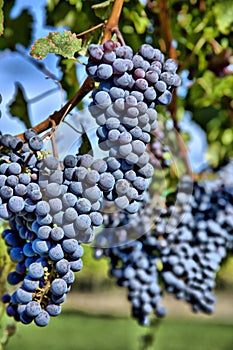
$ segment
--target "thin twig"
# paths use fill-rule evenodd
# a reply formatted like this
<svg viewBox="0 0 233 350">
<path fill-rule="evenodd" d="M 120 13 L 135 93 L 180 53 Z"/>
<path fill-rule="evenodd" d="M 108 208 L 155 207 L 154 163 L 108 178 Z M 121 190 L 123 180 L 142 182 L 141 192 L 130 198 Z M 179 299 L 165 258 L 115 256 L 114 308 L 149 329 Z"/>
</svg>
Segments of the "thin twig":
<svg viewBox="0 0 233 350">
<path fill-rule="evenodd" d="M 96 30 L 97 29 L 98 29 L 104 26 L 104 23 L 101 23 L 97 25 L 92 27 L 93 28 L 91 28 L 87 30 L 77 34 L 76 36 L 79 37 L 85 36 L 85 35 L 90 33 Z"/>
<path fill-rule="evenodd" d="M 172 44 L 173 38 L 171 30 L 171 27 L 169 9 L 167 4 L 167 0 L 158 0 L 159 15 L 159 19 L 161 28 L 161 32 L 163 33 L 165 42 L 166 42 L 168 52 L 170 57 L 176 60 L 177 58 L 177 52 L 175 48 Z"/>
<path fill-rule="evenodd" d="M 63 123 L 66 124 L 73 130 L 77 133 L 82 134 L 82 131 L 79 130 L 72 125 L 68 122 L 65 120 L 63 120 Z"/>
<path fill-rule="evenodd" d="M 56 125 L 54 120 L 51 120 L 52 127 L 53 131 L 51 134 L 51 142 L 52 146 L 53 156 L 58 159 L 58 153 L 56 141 L 55 137 Z"/>
<path fill-rule="evenodd" d="M 125 42 L 121 32 L 118 28 L 118 27 L 114 29 L 114 31 L 116 35 L 118 40 L 121 44 L 121 45 L 125 45 Z"/>
<path fill-rule="evenodd" d="M 47 130 L 51 127 L 51 120 L 52 120 L 56 121 L 55 122 L 57 126 L 71 110 L 94 88 L 94 81 L 89 77 L 88 76 L 81 87 L 71 99 L 58 111 L 56 111 L 50 116 L 42 122 L 34 127 L 32 128 L 39 134 Z M 24 133 L 17 135 L 17 137 L 22 138 L 20 139 L 24 140 Z"/>
</svg>

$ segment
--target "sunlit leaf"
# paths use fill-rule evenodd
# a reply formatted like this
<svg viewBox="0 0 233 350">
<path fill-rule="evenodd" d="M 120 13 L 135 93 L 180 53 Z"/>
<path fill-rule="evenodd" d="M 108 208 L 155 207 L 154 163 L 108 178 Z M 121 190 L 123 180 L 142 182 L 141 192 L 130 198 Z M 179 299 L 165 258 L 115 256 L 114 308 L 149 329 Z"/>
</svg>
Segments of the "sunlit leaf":
<svg viewBox="0 0 233 350">
<path fill-rule="evenodd" d="M 52 53 L 62 56 L 69 59 L 75 59 L 74 55 L 81 49 L 81 40 L 76 37 L 76 34 L 73 34 L 69 31 L 64 31 L 63 33 L 55 32 L 50 32 L 48 36 L 37 40 L 33 45 L 30 53 L 33 57 L 41 60 L 47 56 L 47 54 Z"/>
<path fill-rule="evenodd" d="M 75 6 L 77 10 L 81 10 L 82 8 L 82 1 L 80 0 L 65 0 L 68 2 L 72 5 L 76 5 Z"/>
<path fill-rule="evenodd" d="M 104 20 L 108 19 L 111 13 L 112 7 L 112 1 L 110 0 L 103 2 L 103 3 L 92 6 L 92 7 L 94 10 L 95 15 L 99 18 L 103 20 Z"/>
<path fill-rule="evenodd" d="M 15 95 L 15 99 L 13 101 L 9 106 L 9 111 L 11 114 L 13 116 L 18 118 L 25 124 L 26 128 L 30 128 L 31 126 L 30 118 L 29 118 L 27 101 L 25 95 L 24 89 L 21 84 L 17 83 L 15 83 L 16 91 Z"/>
<path fill-rule="evenodd" d="M 229 34 L 232 29 L 233 19 L 233 2 L 228 0 L 223 0 L 221 1 L 216 3 L 213 8 L 214 13 L 216 18 L 216 23 L 221 33 L 225 34 Z"/>
<path fill-rule="evenodd" d="M 94 9 L 97 9 L 104 8 L 109 6 L 112 1 L 113 3 L 113 0 L 109 0 L 102 2 L 98 4 L 92 5 L 93 10 Z"/>
</svg>

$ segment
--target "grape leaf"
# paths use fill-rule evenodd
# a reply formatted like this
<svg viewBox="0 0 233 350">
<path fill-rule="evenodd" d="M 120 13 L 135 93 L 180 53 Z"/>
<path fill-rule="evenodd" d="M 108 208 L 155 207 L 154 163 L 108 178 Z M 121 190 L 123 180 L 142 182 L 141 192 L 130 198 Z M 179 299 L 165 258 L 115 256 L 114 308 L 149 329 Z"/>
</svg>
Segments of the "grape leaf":
<svg viewBox="0 0 233 350">
<path fill-rule="evenodd" d="M 92 8 L 95 9 L 108 7 L 112 1 L 113 0 L 109 0 L 105 1 L 99 4 L 96 4 L 92 5 Z"/>
<path fill-rule="evenodd" d="M 14 116 L 17 117 L 25 124 L 26 128 L 30 128 L 31 126 L 30 118 L 29 117 L 28 110 L 27 101 L 25 97 L 24 89 L 20 83 L 16 82 L 15 85 L 16 89 L 15 98 L 11 104 L 9 106 L 9 111 L 13 117 Z"/>
<path fill-rule="evenodd" d="M 3 33 L 4 27 L 4 22 L 3 11 L 2 7 L 3 9 L 3 0 L 0 0 L 0 35 L 4 34 Z"/>
<path fill-rule="evenodd" d="M 92 9 L 94 9 L 95 15 L 101 19 L 103 20 L 107 19 L 110 15 L 112 10 L 112 5 L 113 1 L 112 0 L 108 0 L 98 4 L 96 4 L 92 5 Z"/>
<path fill-rule="evenodd" d="M 46 57 L 50 53 L 57 54 L 69 59 L 75 59 L 74 55 L 81 49 L 81 39 L 77 39 L 76 34 L 73 34 L 69 31 L 65 30 L 63 33 L 55 32 L 50 32 L 48 36 L 40 39 L 36 40 L 32 47 L 30 54 L 35 58 L 40 60 Z"/>
</svg>

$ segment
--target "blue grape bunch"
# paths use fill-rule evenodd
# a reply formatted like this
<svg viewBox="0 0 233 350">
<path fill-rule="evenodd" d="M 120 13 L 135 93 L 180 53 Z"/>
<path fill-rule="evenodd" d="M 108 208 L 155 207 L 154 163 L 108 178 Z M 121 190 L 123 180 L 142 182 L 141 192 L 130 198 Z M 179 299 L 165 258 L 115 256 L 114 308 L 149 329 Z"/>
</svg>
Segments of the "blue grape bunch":
<svg viewBox="0 0 233 350">
<path fill-rule="evenodd" d="M 140 207 L 153 175 L 154 171 L 147 148 L 151 140 L 150 132 L 157 130 L 157 114 L 155 107 L 160 104 L 166 105 L 171 102 L 173 89 L 180 85 L 180 79 L 176 72 L 178 66 L 175 60 L 171 59 L 165 60 L 161 51 L 146 44 L 142 45 L 135 55 L 129 46 L 122 46 L 114 41 L 110 40 L 101 45 L 91 44 L 88 49 L 89 59 L 87 66 L 87 72 L 95 81 L 99 82 L 98 88 L 92 92 L 93 102 L 89 105 L 90 112 L 99 126 L 97 130 L 97 136 L 99 140 L 99 147 L 106 152 L 106 159 L 109 171 L 111 171 L 116 180 L 116 185 L 111 193 L 104 197 L 108 200 L 113 201 L 116 207 L 121 210 L 125 210 L 130 214 L 137 213 Z"/>
<path fill-rule="evenodd" d="M 46 326 L 49 322 L 51 316 L 57 316 L 61 311 L 61 306 L 75 279 L 74 273 L 82 269 L 82 260 L 83 250 L 81 243 L 90 243 L 94 237 L 94 227 L 100 226 L 103 220 L 101 212 L 103 193 L 111 190 L 115 183 L 113 175 L 107 172 L 107 163 L 103 160 L 97 160 L 88 154 L 80 156 L 67 155 L 62 164 L 55 158 L 42 153 L 43 142 L 32 129 L 25 131 L 25 144 L 21 140 L 8 135 L 1 135 L 0 141 L 3 146 L 0 169 L 0 217 L 9 221 L 10 228 L 3 231 L 2 235 L 8 248 L 8 253 L 15 264 L 15 270 L 9 273 L 8 282 L 12 285 L 20 285 L 12 295 L 7 294 L 2 297 L 3 302 L 7 304 L 7 314 L 27 325 L 33 321 L 39 326 Z"/>
<path fill-rule="evenodd" d="M 191 305 L 193 312 L 203 312 L 209 314 L 213 313 L 216 299 L 214 293 L 216 274 L 228 252 L 232 252 L 233 230 L 232 216 L 233 212 L 233 194 L 232 187 L 226 186 L 222 180 L 197 182 L 193 184 L 190 177 L 185 176 L 181 179 L 175 196 L 176 202 L 167 199 L 167 205 L 163 208 L 157 205 L 152 205 L 149 197 L 144 204 L 144 208 L 136 217 L 125 212 L 113 213 L 104 220 L 105 227 L 96 239 L 95 257 L 99 259 L 104 255 L 109 258 L 110 268 L 110 275 L 116 278 L 117 284 L 128 289 L 128 298 L 131 304 L 133 317 L 137 319 L 140 324 L 147 325 L 150 321 L 150 316 L 153 312 L 159 317 L 165 316 L 166 311 L 160 302 L 165 291 L 172 294 L 178 299 L 184 300 Z M 151 289 L 150 283 L 152 282 L 154 294 Z"/>
</svg>

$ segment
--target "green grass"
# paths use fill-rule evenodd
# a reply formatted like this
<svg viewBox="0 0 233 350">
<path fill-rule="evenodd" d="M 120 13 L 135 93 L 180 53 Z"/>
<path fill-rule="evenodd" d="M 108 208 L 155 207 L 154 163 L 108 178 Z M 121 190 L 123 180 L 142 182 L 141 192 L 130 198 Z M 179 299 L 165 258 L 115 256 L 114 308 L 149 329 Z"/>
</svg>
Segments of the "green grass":
<svg viewBox="0 0 233 350">
<path fill-rule="evenodd" d="M 47 327 L 43 328 L 39 328 L 32 324 L 28 326 L 19 325 L 17 333 L 11 338 L 6 350 L 111 350 L 139 350 L 139 338 L 148 333 L 148 329 L 138 326 L 134 320 L 124 318 L 83 314 L 75 311 L 64 311 L 62 315 L 53 319 Z M 163 320 L 154 332 L 157 333 L 155 344 L 149 349 L 162 350 L 233 350 L 233 333 L 232 328 L 233 324 L 218 323 L 210 319 L 199 320 L 171 319 L 168 318 Z"/>
</svg>

